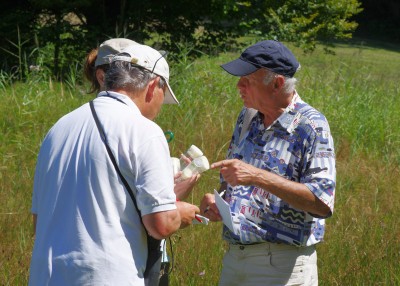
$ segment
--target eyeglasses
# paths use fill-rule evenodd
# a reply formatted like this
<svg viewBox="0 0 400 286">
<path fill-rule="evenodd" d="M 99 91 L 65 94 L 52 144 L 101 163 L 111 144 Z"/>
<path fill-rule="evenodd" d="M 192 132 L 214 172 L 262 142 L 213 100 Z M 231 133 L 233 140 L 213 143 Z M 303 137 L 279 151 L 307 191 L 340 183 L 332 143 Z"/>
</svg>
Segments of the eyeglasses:
<svg viewBox="0 0 400 286">
<path fill-rule="evenodd" d="M 159 60 L 163 58 L 166 58 L 167 54 L 168 56 L 168 51 L 161 51 L 163 50 L 159 51 L 161 55 L 162 56 L 158 58 L 155 63 L 152 70 L 151 69 L 151 73 L 154 73 L 154 70 Z"/>
</svg>

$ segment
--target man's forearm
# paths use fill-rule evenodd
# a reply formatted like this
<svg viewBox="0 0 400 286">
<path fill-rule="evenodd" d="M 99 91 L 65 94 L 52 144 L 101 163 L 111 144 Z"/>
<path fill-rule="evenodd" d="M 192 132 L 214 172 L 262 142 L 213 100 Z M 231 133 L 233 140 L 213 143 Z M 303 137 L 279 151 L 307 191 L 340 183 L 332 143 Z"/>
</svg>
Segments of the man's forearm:
<svg viewBox="0 0 400 286">
<path fill-rule="evenodd" d="M 288 180 L 275 174 L 265 170 L 258 169 L 254 176 L 254 180 L 253 185 L 257 186 L 275 195 L 284 201 L 296 208 L 304 211 L 324 217 L 328 215 L 330 211 L 329 207 L 320 200 L 310 191 L 306 185 Z"/>
</svg>

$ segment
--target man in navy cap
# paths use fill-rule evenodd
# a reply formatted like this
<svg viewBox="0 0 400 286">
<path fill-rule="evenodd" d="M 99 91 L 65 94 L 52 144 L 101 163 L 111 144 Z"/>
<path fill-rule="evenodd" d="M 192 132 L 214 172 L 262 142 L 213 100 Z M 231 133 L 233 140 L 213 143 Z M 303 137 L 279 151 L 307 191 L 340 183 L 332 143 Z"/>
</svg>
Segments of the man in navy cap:
<svg viewBox="0 0 400 286">
<path fill-rule="evenodd" d="M 225 71 L 240 78 L 237 85 L 244 107 L 239 115 L 228 150 L 226 159 L 212 164 L 212 168 L 220 170 L 221 183 L 220 192 L 225 201 L 229 204 L 232 221 L 224 219 L 223 238 L 230 244 L 224 258 L 219 285 L 318 285 L 316 244 L 323 240 L 325 229 L 325 219 L 331 216 L 333 212 L 336 181 L 335 158 L 333 142 L 328 123 L 324 115 L 301 99 L 295 88 L 296 80 L 294 76 L 300 65 L 290 50 L 278 41 L 268 40 L 259 42 L 247 48 L 239 58 L 221 66 Z M 213 221 L 218 221 L 222 218 L 215 202 L 217 194 L 205 194 L 200 207 L 201 212 Z"/>
</svg>

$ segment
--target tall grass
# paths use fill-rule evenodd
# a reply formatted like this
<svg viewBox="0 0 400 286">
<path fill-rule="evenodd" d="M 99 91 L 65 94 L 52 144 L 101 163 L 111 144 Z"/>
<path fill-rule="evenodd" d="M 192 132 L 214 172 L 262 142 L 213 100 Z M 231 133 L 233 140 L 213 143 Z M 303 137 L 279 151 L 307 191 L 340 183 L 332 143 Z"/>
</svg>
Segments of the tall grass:
<svg viewBox="0 0 400 286">
<path fill-rule="evenodd" d="M 333 217 L 328 220 L 325 241 L 318 246 L 320 285 L 400 285 L 400 232 L 398 224 L 400 209 L 397 205 L 400 200 L 400 139 L 398 110 L 400 110 L 399 87 L 396 81 L 400 63 L 399 52 L 363 47 L 340 46 L 335 49 L 336 55 L 327 55 L 318 50 L 313 55 L 303 55 L 300 50 L 292 47 L 303 67 L 297 76 L 299 80 L 298 91 L 302 98 L 324 113 L 330 122 L 336 145 L 338 176 L 335 210 Z M 0 268 L 0 285 L 26 285 L 30 257 L 33 243 L 30 210 L 31 193 L 36 156 L 42 139 L 46 132 L 59 117 L 90 99 L 81 91 L 82 87 L 76 84 L 74 73 L 66 86 L 46 80 L 36 80 L 10 85 L 6 75 L 0 75 L 1 120 L 0 149 L 2 156 L 0 163 Z M 235 87 L 237 79 L 223 72 L 218 65 L 238 56 L 236 54 L 225 54 L 217 58 L 204 56 L 194 62 L 184 59 L 172 67 L 171 85 L 182 103 L 178 106 L 165 106 L 156 121 L 165 130 L 172 130 L 176 137 L 170 144 L 171 156 L 178 156 L 193 143 L 201 148 L 211 162 L 224 158 L 236 118 L 242 104 Z M 215 223 L 208 226 L 196 225 L 180 231 L 172 237 L 175 266 L 171 278 L 171 285 L 217 285 L 225 245 L 221 238 L 221 224 Z M 198 205 L 203 194 L 217 188 L 219 175 L 216 171 L 206 171 L 188 200 Z"/>
<path fill-rule="evenodd" d="M 88 99 L 76 92 L 73 93 L 59 84 L 55 84 L 51 81 L 39 81 L 33 80 L 26 83 L 17 83 L 0 90 L 1 109 L 0 122 L 0 151 L 1 155 L 0 168 L 0 198 L 2 202 L 0 208 L 0 285 L 26 285 L 31 251 L 33 246 L 32 233 L 32 221 L 30 213 L 30 205 L 33 177 L 36 158 L 42 139 L 52 124 L 60 117 Z"/>
</svg>

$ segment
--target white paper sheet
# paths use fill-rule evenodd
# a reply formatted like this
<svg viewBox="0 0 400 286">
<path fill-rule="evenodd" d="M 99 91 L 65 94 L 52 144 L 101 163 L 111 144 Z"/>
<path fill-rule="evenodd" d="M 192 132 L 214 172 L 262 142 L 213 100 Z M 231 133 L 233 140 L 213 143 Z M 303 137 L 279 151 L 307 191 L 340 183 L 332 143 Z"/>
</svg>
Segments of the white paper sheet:
<svg viewBox="0 0 400 286">
<path fill-rule="evenodd" d="M 224 224 L 234 233 L 236 232 L 234 230 L 232 218 L 229 205 L 220 195 L 216 190 L 214 190 L 215 200 L 217 206 L 221 216 Z"/>
</svg>

